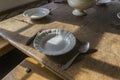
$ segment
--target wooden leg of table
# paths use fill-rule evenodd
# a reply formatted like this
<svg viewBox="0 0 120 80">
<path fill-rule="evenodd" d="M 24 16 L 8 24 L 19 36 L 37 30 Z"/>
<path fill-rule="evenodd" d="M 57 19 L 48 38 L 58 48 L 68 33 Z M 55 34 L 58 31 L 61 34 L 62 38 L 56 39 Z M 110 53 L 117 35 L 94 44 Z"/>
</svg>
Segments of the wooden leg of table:
<svg viewBox="0 0 120 80">
<path fill-rule="evenodd" d="M 9 42 L 5 40 L 1 37 L 0 38 L 0 56 L 2 56 L 8 52 L 14 49 L 14 48 Z"/>
</svg>

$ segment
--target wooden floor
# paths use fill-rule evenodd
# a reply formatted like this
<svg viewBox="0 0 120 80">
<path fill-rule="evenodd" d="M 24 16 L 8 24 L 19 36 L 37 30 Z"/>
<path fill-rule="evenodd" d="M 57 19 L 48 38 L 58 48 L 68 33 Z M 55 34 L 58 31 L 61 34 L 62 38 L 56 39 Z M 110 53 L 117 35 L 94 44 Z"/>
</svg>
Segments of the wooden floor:
<svg viewBox="0 0 120 80">
<path fill-rule="evenodd" d="M 40 64 L 39 63 L 39 62 L 34 59 L 30 57 L 25 58 L 19 65 L 18 65 L 4 77 L 2 80 L 64 80 L 62 79 L 52 72 L 44 67 Z"/>
<path fill-rule="evenodd" d="M 7 74 L 8 74 L 9 70 L 10 71 L 19 64 L 22 60 L 26 58 L 27 56 L 19 51 L 20 50 L 15 49 L 13 50 L 1 57 L 0 58 L 0 80 Z"/>
</svg>

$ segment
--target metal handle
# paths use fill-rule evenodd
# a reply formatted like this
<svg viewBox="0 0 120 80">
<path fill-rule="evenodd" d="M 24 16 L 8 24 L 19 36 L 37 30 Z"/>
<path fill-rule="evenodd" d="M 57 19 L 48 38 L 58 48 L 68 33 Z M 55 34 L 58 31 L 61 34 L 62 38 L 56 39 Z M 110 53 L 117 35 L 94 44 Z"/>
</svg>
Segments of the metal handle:
<svg viewBox="0 0 120 80">
<path fill-rule="evenodd" d="M 69 60 L 66 64 L 62 66 L 62 69 L 65 70 L 69 68 L 72 64 L 73 62 L 77 57 L 80 53 L 79 51 L 73 58 Z"/>
<path fill-rule="evenodd" d="M 29 38 L 25 44 L 26 45 L 30 45 L 33 41 L 37 35 L 38 34 L 44 30 L 45 29 L 42 29 L 39 31 L 30 38 Z"/>
<path fill-rule="evenodd" d="M 26 45 L 30 45 L 33 41 L 37 34 L 37 33 L 30 38 L 28 40 L 25 44 Z"/>
</svg>

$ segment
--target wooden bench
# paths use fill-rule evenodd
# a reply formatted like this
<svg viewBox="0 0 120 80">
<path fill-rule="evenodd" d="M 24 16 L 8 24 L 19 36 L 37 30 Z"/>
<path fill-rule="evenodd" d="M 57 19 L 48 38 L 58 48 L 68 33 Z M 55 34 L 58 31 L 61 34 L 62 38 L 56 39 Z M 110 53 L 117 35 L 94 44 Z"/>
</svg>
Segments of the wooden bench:
<svg viewBox="0 0 120 80">
<path fill-rule="evenodd" d="M 15 48 L 9 43 L 9 42 L 5 40 L 1 37 L 0 38 L 0 56 L 2 56 L 11 50 Z"/>
<path fill-rule="evenodd" d="M 42 67 L 42 65 L 37 61 L 32 58 L 27 58 L 24 60 L 16 67 L 1 80 L 64 80 L 60 78 L 55 74 L 49 70 L 44 67 Z"/>
</svg>

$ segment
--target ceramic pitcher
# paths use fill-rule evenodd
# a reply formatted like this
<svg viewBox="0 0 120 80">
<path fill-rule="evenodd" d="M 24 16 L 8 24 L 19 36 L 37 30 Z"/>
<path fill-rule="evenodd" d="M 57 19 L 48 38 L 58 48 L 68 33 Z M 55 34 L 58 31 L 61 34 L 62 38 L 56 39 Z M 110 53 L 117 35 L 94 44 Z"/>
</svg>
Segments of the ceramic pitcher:
<svg viewBox="0 0 120 80">
<path fill-rule="evenodd" d="M 78 16 L 82 16 L 87 14 L 83 11 L 85 10 L 89 8 L 90 8 L 96 4 L 96 0 L 67 0 L 69 5 L 74 8 L 73 13 L 72 11 L 73 15 Z"/>
</svg>

